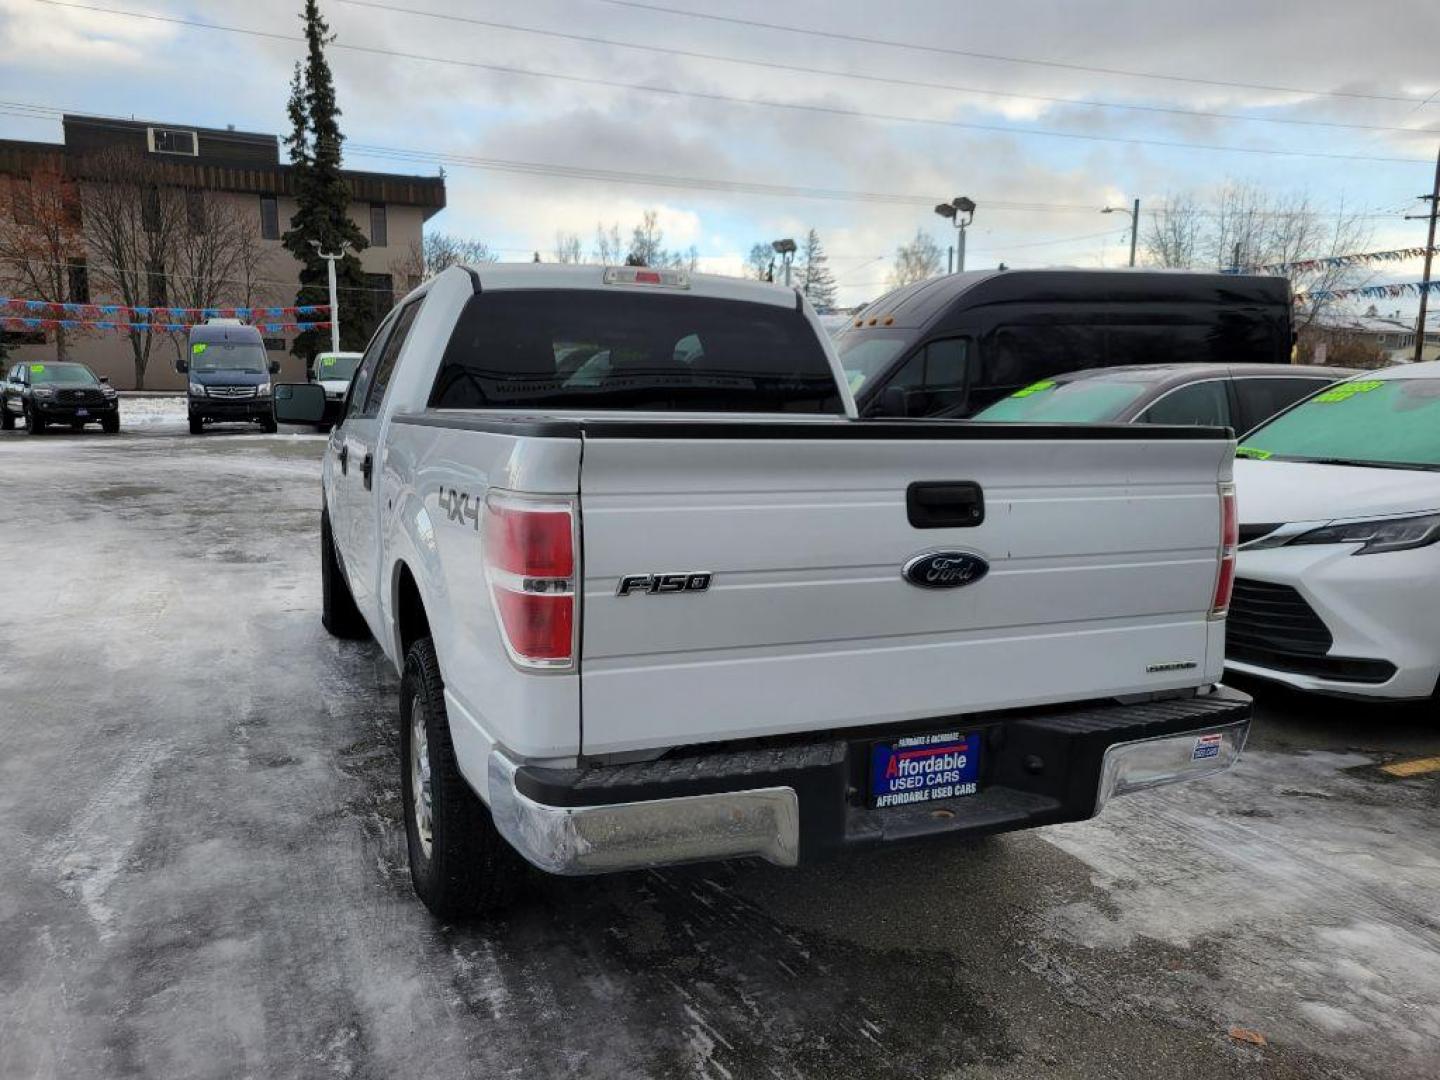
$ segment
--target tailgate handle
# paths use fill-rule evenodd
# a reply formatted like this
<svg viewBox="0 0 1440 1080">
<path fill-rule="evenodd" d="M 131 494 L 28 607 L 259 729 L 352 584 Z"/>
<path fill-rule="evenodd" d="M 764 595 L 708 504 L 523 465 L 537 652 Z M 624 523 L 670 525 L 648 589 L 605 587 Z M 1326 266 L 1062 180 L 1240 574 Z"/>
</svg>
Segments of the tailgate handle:
<svg viewBox="0 0 1440 1080">
<path fill-rule="evenodd" d="M 980 526 L 984 519 L 984 500 L 981 485 L 970 481 L 931 481 L 911 483 L 907 489 L 906 504 L 909 523 L 917 529 L 970 527 Z"/>
</svg>

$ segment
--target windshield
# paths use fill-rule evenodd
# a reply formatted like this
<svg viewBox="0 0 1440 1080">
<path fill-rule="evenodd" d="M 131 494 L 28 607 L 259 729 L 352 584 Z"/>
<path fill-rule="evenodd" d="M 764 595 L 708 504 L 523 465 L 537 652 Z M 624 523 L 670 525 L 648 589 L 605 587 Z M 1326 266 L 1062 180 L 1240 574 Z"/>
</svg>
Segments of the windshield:
<svg viewBox="0 0 1440 1080">
<path fill-rule="evenodd" d="M 224 371 L 252 373 L 265 373 L 268 368 L 265 350 L 259 342 L 220 342 L 196 342 L 191 345 L 191 369 L 196 372 L 215 372 Z"/>
<path fill-rule="evenodd" d="M 317 359 L 318 379 L 323 380 L 349 381 L 352 377 L 362 358 L 362 354 L 323 354 Z"/>
<path fill-rule="evenodd" d="M 842 413 L 839 392 L 827 356 L 804 314 L 790 305 L 734 301 L 680 294 L 608 290 L 507 290 L 484 293 L 469 299 L 448 344 L 429 401 L 433 408 L 680 409 L 689 411 Z"/>
<path fill-rule="evenodd" d="M 1042 380 L 1020 390 L 976 414 L 972 419 L 984 421 L 1019 422 L 1101 422 L 1114 420 L 1150 387 L 1145 383 L 1112 381 L 1108 379 L 1085 379 L 1062 383 L 1051 380 Z"/>
<path fill-rule="evenodd" d="M 1252 432 L 1238 452 L 1239 456 L 1250 458 L 1432 468 L 1440 467 L 1440 378 L 1354 380 L 1333 386 Z"/>
<path fill-rule="evenodd" d="M 834 342 L 852 394 L 858 394 L 862 387 L 886 370 L 913 339 L 908 331 L 882 331 L 848 331 L 840 334 Z"/>
<path fill-rule="evenodd" d="M 79 364 L 30 364 L 31 385 L 50 385 L 54 384 L 77 385 L 91 385 L 99 383 L 97 377 L 87 368 Z"/>
</svg>

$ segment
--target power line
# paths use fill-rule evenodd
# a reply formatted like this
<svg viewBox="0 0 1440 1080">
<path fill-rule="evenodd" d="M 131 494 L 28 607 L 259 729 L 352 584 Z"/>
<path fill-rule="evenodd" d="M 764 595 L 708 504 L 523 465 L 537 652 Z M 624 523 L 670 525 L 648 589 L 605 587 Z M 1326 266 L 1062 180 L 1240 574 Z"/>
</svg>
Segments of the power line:
<svg viewBox="0 0 1440 1080">
<path fill-rule="evenodd" d="M 876 192 L 769 184 L 747 181 L 601 169 L 589 167 L 485 157 L 351 142 L 347 148 L 357 155 L 381 160 L 444 165 L 487 171 L 684 190 L 917 207 L 930 208 L 942 197 L 934 194 Z M 65 115 L 78 115 L 102 125 L 108 120 L 113 130 L 133 131 L 133 123 L 120 117 L 28 103 L 0 101 L 0 115 L 11 109 L 22 110 L 10 114 L 29 119 L 59 119 Z M 1022 202 L 976 197 L 988 212 L 1091 214 L 1101 211 L 1100 204 Z M 1309 211 L 1257 211 L 1254 217 L 1302 217 Z M 1365 220 L 1389 220 L 1394 214 L 1372 213 L 1353 215 Z M 1196 209 L 1200 216 L 1217 217 L 1219 210 Z M 207 133 L 206 138 L 223 139 L 223 131 Z"/>
<path fill-rule="evenodd" d="M 1415 96 L 1311 89 L 1129 70 L 1041 59 L 995 54 L 865 35 L 859 35 L 668 7 L 639 0 L 598 0 L 611 5 L 672 15 L 851 42 L 869 47 L 880 46 L 968 58 L 1124 77 L 1272 92 L 1368 100 L 1415 103 Z"/>
<path fill-rule="evenodd" d="M 1398 133 L 1410 135 L 1429 134 L 1427 130 L 1401 126 L 1246 115 L 1169 106 L 1149 105 L 1016 92 L 802 65 L 720 54 L 526 26 L 508 22 L 406 7 L 372 0 L 335 0 L 350 6 L 595 45 L 620 48 L 672 56 L 750 66 L 773 70 L 933 90 L 939 90 L 1053 104 L 1258 123 Z"/>
<path fill-rule="evenodd" d="M 645 85 L 558 72 L 541 71 L 505 65 L 432 56 L 370 46 L 331 42 L 331 48 L 364 54 L 494 72 L 500 74 L 555 80 L 593 86 L 725 104 L 795 111 L 803 113 L 995 133 L 1016 137 L 1041 137 L 1126 145 L 1154 146 L 1168 149 L 1398 164 L 1428 164 L 1428 159 L 1340 154 L 1319 151 L 1237 146 L 1232 144 L 1207 144 L 1032 128 L 1028 129 L 937 118 L 884 113 L 822 105 L 757 98 L 742 98 L 718 93 Z M 79 3 L 72 0 L 31 0 L 36 3 L 217 32 L 230 33 L 298 43 L 303 40 L 300 36 Z"/>
</svg>

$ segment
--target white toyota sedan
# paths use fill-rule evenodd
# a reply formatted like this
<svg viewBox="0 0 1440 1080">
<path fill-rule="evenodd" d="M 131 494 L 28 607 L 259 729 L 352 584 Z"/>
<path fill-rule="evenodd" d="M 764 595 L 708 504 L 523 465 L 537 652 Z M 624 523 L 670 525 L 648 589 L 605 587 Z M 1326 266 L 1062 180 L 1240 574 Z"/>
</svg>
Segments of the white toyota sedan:
<svg viewBox="0 0 1440 1080">
<path fill-rule="evenodd" d="M 1227 664 L 1231 669 L 1320 693 L 1414 700 L 1435 695 L 1440 674 L 1440 393 L 1440 361 L 1368 372 L 1336 385 L 1287 410 L 1249 434 L 1238 451 L 1235 472 L 1241 542 L 1227 630 Z"/>
</svg>

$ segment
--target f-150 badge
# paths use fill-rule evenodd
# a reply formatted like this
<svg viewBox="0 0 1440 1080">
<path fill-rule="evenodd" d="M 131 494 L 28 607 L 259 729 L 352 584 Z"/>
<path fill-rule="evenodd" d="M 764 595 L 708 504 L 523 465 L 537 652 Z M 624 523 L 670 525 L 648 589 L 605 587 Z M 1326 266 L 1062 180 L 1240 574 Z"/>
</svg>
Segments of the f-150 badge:
<svg viewBox="0 0 1440 1080">
<path fill-rule="evenodd" d="M 713 576 L 712 572 L 677 572 L 667 573 L 626 575 L 620 578 L 616 592 L 616 596 L 625 596 L 637 593 L 649 594 L 702 592 L 708 590 Z"/>
<path fill-rule="evenodd" d="M 907 582 L 918 587 L 928 589 L 949 589 L 962 587 L 975 583 L 985 576 L 989 568 L 988 562 L 979 555 L 961 551 L 934 551 L 915 556 L 904 565 L 902 575 Z"/>
</svg>

